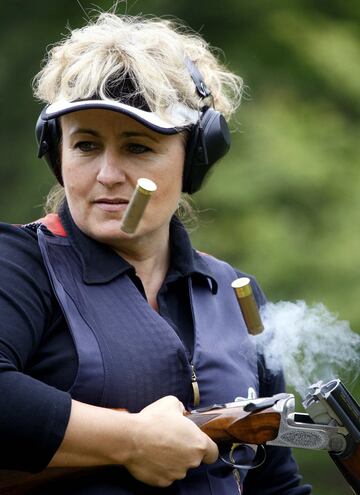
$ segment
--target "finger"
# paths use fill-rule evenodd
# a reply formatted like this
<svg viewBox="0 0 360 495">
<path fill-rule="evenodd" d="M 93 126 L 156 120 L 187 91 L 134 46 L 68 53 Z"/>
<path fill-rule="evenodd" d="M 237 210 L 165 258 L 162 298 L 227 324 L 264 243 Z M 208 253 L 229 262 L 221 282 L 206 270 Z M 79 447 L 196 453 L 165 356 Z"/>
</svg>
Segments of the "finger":
<svg viewBox="0 0 360 495">
<path fill-rule="evenodd" d="M 213 463 L 217 460 L 219 456 L 219 452 L 218 447 L 215 442 L 213 442 L 209 437 L 208 442 L 208 447 L 205 456 L 203 457 L 203 461 L 205 464 L 209 464 Z"/>
</svg>

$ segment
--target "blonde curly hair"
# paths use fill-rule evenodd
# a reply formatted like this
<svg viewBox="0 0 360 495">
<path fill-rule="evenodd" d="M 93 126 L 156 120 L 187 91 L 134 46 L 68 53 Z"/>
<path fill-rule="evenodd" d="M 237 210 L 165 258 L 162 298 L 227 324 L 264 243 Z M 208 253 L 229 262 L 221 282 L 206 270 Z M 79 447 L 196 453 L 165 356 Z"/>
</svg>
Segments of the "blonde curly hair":
<svg viewBox="0 0 360 495">
<path fill-rule="evenodd" d="M 34 79 L 34 95 L 45 103 L 52 103 L 63 99 L 69 101 L 91 98 L 96 95 L 104 99 L 109 98 L 109 88 L 121 83 L 128 78 L 133 82 L 134 92 L 145 100 L 151 111 L 161 115 L 174 104 L 181 103 L 195 110 L 212 103 L 200 98 L 185 63 L 186 58 L 190 59 L 198 68 L 211 92 L 213 106 L 228 119 L 236 110 L 240 102 L 242 87 L 242 79 L 231 72 L 217 60 L 212 50 L 203 38 L 177 21 L 153 17 L 118 15 L 111 13 L 101 13 L 84 27 L 70 31 L 68 36 L 50 49 L 44 61 L 44 66 Z"/>
</svg>

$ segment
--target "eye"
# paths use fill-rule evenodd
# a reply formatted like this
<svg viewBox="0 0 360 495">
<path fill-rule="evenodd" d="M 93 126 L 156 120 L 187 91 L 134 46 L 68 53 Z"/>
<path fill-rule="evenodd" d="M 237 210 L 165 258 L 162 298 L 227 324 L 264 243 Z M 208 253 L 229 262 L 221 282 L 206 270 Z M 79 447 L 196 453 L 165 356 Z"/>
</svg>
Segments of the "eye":
<svg viewBox="0 0 360 495">
<path fill-rule="evenodd" d="M 83 152 L 89 152 L 94 150 L 98 148 L 97 147 L 96 143 L 89 141 L 82 141 L 75 143 L 75 146 L 73 146 Z"/>
<path fill-rule="evenodd" d="M 128 150 L 132 153 L 136 154 L 140 154 L 152 151 L 152 149 L 145 145 L 138 143 L 129 143 L 128 146 Z"/>
</svg>

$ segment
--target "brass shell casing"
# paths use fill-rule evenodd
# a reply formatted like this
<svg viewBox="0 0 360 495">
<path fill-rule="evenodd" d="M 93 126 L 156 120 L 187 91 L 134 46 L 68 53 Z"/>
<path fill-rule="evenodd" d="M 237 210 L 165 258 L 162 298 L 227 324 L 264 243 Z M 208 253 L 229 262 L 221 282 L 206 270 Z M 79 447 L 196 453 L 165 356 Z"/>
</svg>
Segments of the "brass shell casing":
<svg viewBox="0 0 360 495">
<path fill-rule="evenodd" d="M 131 198 L 127 208 L 124 214 L 121 225 L 121 230 L 129 234 L 133 234 L 136 230 L 143 215 L 146 207 L 150 199 L 152 194 L 156 191 L 157 187 L 155 183 L 149 179 L 143 178 L 139 178 L 137 184 L 137 185 Z"/>
<path fill-rule="evenodd" d="M 256 335 L 262 332 L 264 328 L 259 312 L 257 304 L 255 300 L 251 286 L 250 279 L 246 277 L 242 277 L 233 281 L 231 285 L 234 290 L 247 327 L 249 334 Z"/>
</svg>

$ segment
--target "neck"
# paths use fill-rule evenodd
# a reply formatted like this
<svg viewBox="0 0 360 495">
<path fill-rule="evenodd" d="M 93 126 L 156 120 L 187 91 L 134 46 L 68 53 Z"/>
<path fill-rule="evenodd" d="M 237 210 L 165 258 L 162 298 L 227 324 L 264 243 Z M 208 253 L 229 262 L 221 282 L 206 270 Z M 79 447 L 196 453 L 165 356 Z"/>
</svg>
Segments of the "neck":
<svg viewBox="0 0 360 495">
<path fill-rule="evenodd" d="M 154 309 L 158 310 L 157 299 L 158 292 L 164 280 L 169 267 L 170 261 L 169 227 L 161 236 L 157 235 L 155 239 L 151 238 L 153 236 L 143 236 L 139 239 L 133 239 L 120 247 L 114 247 L 115 251 L 120 255 L 134 267 L 137 275 L 142 282 L 148 301 Z"/>
</svg>

